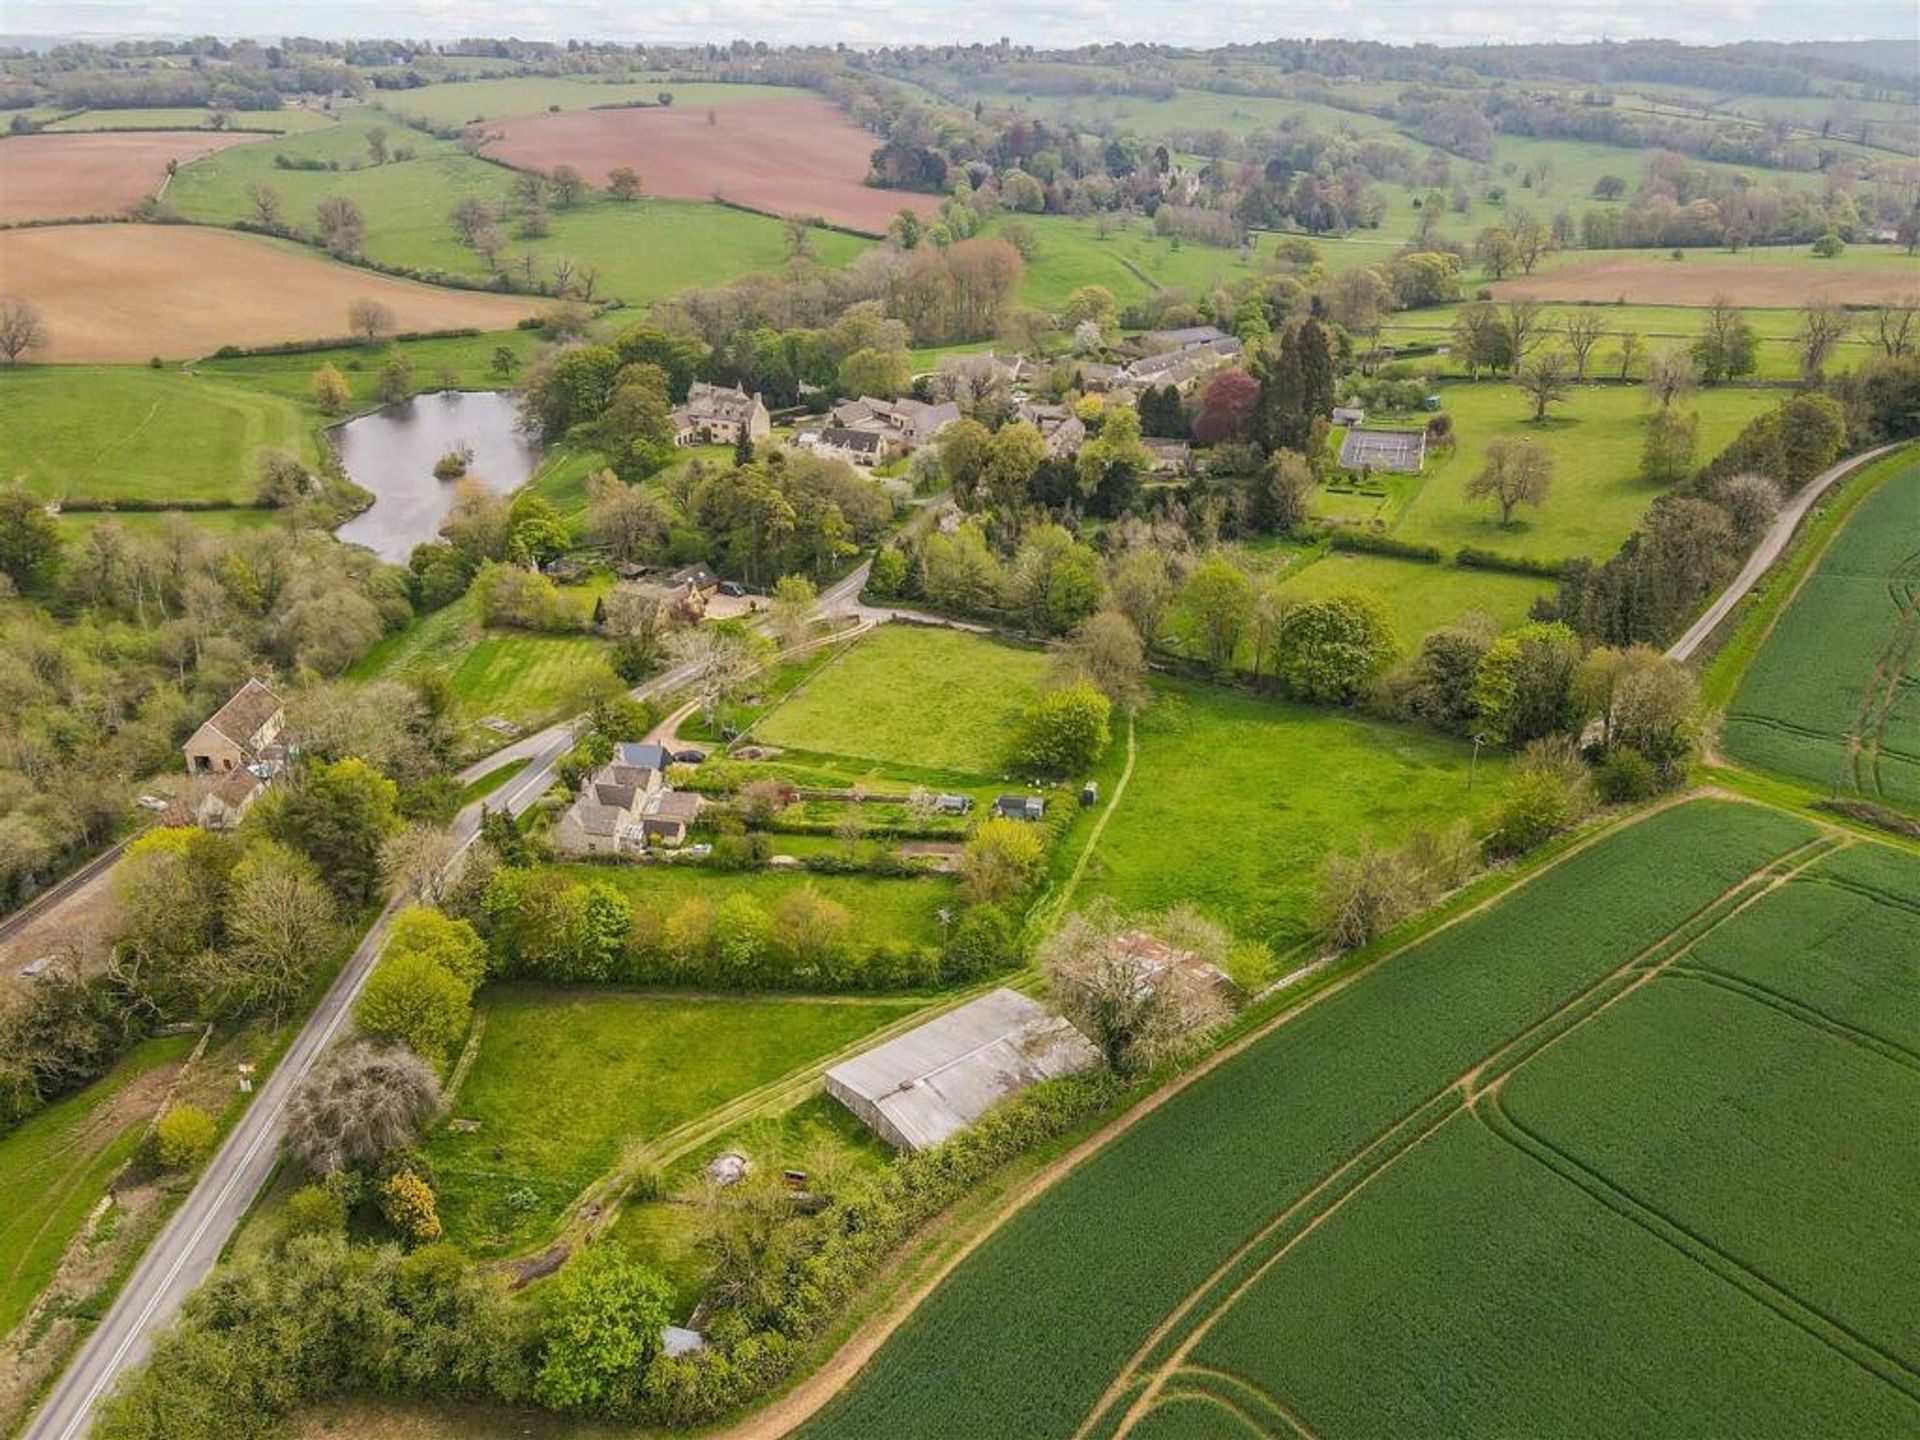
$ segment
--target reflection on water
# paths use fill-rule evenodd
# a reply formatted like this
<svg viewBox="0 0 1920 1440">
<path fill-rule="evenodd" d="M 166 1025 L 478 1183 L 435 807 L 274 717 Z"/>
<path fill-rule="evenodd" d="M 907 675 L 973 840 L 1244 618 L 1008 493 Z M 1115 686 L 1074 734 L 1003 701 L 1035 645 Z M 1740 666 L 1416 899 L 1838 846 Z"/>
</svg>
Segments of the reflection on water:
<svg viewBox="0 0 1920 1440">
<path fill-rule="evenodd" d="M 337 530 L 340 540 L 367 547 L 389 561 L 403 564 L 416 544 L 438 539 L 438 527 L 452 505 L 456 483 L 437 480 L 432 467 L 448 451 L 464 444 L 474 455 L 468 472 L 499 493 L 511 492 L 530 478 L 539 458 L 538 446 L 517 428 L 517 411 L 512 397 L 507 393 L 446 391 L 424 395 L 351 421 L 333 430 L 333 439 L 348 477 L 376 496 L 373 505 Z"/>
</svg>

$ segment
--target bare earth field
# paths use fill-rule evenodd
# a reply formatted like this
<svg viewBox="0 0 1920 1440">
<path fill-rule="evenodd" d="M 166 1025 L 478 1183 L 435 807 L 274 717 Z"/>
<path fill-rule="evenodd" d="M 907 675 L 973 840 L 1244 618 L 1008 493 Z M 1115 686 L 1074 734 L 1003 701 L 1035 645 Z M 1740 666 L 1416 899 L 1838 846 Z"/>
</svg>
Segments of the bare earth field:
<svg viewBox="0 0 1920 1440">
<path fill-rule="evenodd" d="M 50 134 L 9 138 L 0 144 L 0 222 L 123 215 L 161 185 L 170 158 L 184 164 L 228 147 L 268 138 L 255 134 L 159 131 L 148 133 Z"/>
<path fill-rule="evenodd" d="M 1491 287 L 1495 298 L 1607 303 L 1623 300 L 1637 304 L 1706 305 L 1722 295 L 1741 306 L 1793 308 L 1819 298 L 1842 304 L 1875 304 L 1895 297 L 1920 295 L 1920 264 L 1909 270 L 1844 266 L 1843 262 L 1760 262 L 1738 265 L 1695 265 L 1669 260 L 1663 252 L 1642 257 L 1614 258 L 1564 266 L 1498 282 Z"/>
<path fill-rule="evenodd" d="M 890 219 L 905 205 L 931 215 L 935 197 L 873 188 L 863 184 L 877 139 L 852 125 L 840 110 L 825 100 L 806 98 L 747 102 L 721 107 L 660 107 L 538 115 L 490 127 L 501 136 L 489 146 L 489 155 L 520 168 L 546 170 L 562 163 L 574 166 L 594 185 L 604 185 L 608 171 L 625 164 L 639 172 L 645 194 L 671 199 L 706 201 L 717 198 L 778 215 L 819 218 L 863 233 L 884 234 Z"/>
<path fill-rule="evenodd" d="M 52 335 L 51 344 L 32 358 L 52 362 L 136 362 L 157 354 L 170 358 L 203 356 L 226 344 L 254 345 L 345 336 L 349 303 L 365 296 L 391 307 L 403 332 L 463 328 L 506 329 L 537 310 L 536 303 L 511 297 L 441 289 L 394 279 L 316 258 L 292 246 L 202 227 L 115 224 L 72 227 L 44 227 L 0 232 L 0 275 L 6 291 L 38 306 Z"/>
</svg>

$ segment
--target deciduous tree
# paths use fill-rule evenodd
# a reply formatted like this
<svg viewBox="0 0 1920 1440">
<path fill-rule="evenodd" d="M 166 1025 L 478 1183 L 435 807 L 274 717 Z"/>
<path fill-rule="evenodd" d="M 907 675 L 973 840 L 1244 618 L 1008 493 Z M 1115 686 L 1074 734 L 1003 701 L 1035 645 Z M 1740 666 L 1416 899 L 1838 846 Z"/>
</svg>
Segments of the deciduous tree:
<svg viewBox="0 0 1920 1440">
<path fill-rule="evenodd" d="M 1489 442 L 1483 467 L 1467 484 L 1467 499 L 1493 498 L 1500 509 L 1500 525 L 1511 526 L 1514 511 L 1521 503 L 1539 508 L 1548 496 L 1553 472 L 1553 455 L 1546 446 L 1532 439 L 1500 437 Z"/>
</svg>

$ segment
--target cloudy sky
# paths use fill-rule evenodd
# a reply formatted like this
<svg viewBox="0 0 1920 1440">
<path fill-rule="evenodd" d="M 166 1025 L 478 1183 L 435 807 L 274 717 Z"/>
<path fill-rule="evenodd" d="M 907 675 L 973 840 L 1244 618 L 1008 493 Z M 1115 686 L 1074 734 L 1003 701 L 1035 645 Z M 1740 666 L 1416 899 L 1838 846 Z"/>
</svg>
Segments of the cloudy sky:
<svg viewBox="0 0 1920 1440">
<path fill-rule="evenodd" d="M 599 0 L 98 0 L 0 0 L 0 34 L 169 34 L 379 36 L 444 39 L 475 35 L 696 42 L 744 37 L 775 42 L 882 43 L 992 40 L 1000 36 L 1040 46 L 1073 46 L 1095 41 L 1155 40 L 1201 46 L 1278 37 L 1323 36 L 1458 43 L 1660 37 L 1710 45 L 1744 39 L 1920 38 L 1920 11 L 1912 0 L 1590 0 L 1477 0 L 1232 0 L 849 0 L 670 0 L 638 4 Z"/>
</svg>

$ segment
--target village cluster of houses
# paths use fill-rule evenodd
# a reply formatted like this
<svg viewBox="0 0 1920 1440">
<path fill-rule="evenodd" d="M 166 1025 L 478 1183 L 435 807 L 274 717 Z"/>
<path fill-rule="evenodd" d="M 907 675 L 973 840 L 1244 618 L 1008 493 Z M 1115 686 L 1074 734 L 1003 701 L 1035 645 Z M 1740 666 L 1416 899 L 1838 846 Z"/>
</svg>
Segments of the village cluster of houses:
<svg viewBox="0 0 1920 1440">
<path fill-rule="evenodd" d="M 792 443 L 799 449 L 868 470 L 902 459 L 933 439 L 962 413 L 955 401 L 933 402 L 864 396 L 835 405 L 820 422 L 798 430 Z M 1137 343 L 1143 353 L 1123 363 L 1083 362 L 1076 367 L 1076 381 L 1085 391 L 1107 395 L 1112 403 L 1135 404 L 1144 389 L 1168 385 L 1185 394 L 1209 374 L 1242 358 L 1243 342 L 1211 325 L 1148 332 Z M 743 434 L 756 444 L 771 435 L 771 419 L 760 397 L 742 389 L 695 382 L 685 403 L 673 411 L 677 444 L 737 444 Z M 1050 365 L 1023 355 L 984 355 L 1006 381 L 1017 403 L 1015 418 L 1033 424 L 1045 439 L 1049 457 L 1070 459 L 1087 439 L 1087 427 L 1068 407 L 1032 401 L 1027 389 L 1050 373 Z M 1191 458 L 1184 442 L 1149 440 L 1158 473 L 1180 473 Z"/>
</svg>

